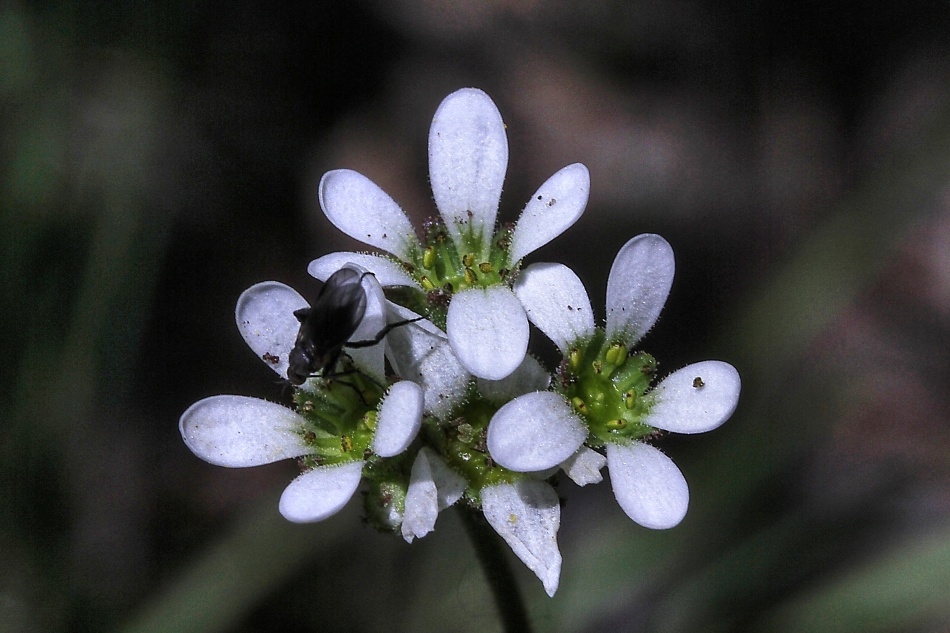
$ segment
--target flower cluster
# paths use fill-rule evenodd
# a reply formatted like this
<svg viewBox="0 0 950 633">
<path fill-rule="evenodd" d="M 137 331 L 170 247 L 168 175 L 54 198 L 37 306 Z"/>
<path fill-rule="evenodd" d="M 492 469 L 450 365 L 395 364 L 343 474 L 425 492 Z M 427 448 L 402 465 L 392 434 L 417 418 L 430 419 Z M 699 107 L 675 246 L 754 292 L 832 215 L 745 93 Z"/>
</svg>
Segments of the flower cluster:
<svg viewBox="0 0 950 633">
<path fill-rule="evenodd" d="M 631 519 L 648 528 L 667 529 L 682 521 L 688 505 L 688 485 L 675 463 L 648 442 L 662 432 L 695 433 L 711 430 L 726 421 L 736 408 L 740 387 L 738 372 L 725 362 L 707 361 L 687 366 L 656 382 L 655 358 L 634 348 L 656 321 L 670 291 L 674 269 L 672 249 L 659 235 L 636 236 L 620 249 L 611 269 L 606 294 L 606 324 L 597 326 L 586 289 L 576 275 L 562 264 L 534 263 L 522 269 L 522 259 L 569 228 L 586 209 L 590 175 L 581 163 L 565 167 L 548 179 L 530 199 L 514 225 L 497 224 L 496 216 L 507 164 L 507 138 L 501 117 L 493 101 L 480 90 L 462 89 L 448 96 L 436 111 L 429 137 L 430 178 L 439 216 L 426 222 L 421 239 L 398 204 L 367 178 L 348 169 L 328 172 L 319 185 L 320 205 L 334 226 L 383 253 L 332 252 L 310 263 L 309 272 L 326 284 L 312 307 L 295 290 L 276 282 L 259 283 L 243 293 L 235 310 L 238 327 L 251 349 L 281 376 L 296 384 L 293 409 L 254 398 L 220 395 L 197 402 L 182 415 L 179 428 L 187 445 L 197 456 L 219 466 L 244 467 L 297 457 L 303 471 L 284 491 L 278 509 L 290 521 L 320 521 L 344 507 L 364 480 L 366 515 L 377 527 L 398 532 L 409 542 L 433 531 L 439 511 L 459 502 L 478 509 L 553 596 L 559 582 L 561 559 L 556 540 L 561 504 L 552 483 L 559 471 L 581 486 L 602 481 L 601 468 L 608 464 L 616 500 Z M 554 342 L 564 358 L 552 374 L 527 352 L 529 321 Z"/>
</svg>

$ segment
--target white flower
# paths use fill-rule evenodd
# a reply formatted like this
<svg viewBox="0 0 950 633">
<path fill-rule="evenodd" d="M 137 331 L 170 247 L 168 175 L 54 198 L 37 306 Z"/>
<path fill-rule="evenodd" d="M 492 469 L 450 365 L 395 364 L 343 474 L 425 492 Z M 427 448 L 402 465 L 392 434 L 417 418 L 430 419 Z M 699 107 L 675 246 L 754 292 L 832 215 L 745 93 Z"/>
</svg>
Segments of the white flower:
<svg viewBox="0 0 950 633">
<path fill-rule="evenodd" d="M 736 408 L 740 387 L 739 375 L 731 365 L 718 361 L 702 361 L 674 372 L 649 391 L 625 386 L 616 394 L 618 384 L 632 385 L 653 367 L 646 361 L 633 365 L 626 354 L 656 322 L 671 287 L 675 267 L 671 247 L 657 235 L 641 235 L 630 240 L 619 252 L 610 271 L 607 289 L 607 315 L 605 331 L 595 327 L 587 291 L 572 270 L 559 264 L 535 264 L 524 270 L 514 289 L 527 312 L 528 318 L 557 345 L 579 378 L 573 399 L 547 390 L 522 395 L 499 409 L 490 423 L 486 442 L 494 461 L 511 470 L 521 472 L 540 471 L 559 465 L 580 485 L 597 481 L 602 463 L 583 445 L 590 435 L 597 445 L 604 445 L 614 493 L 624 512 L 642 526 L 659 529 L 673 527 L 683 519 L 688 505 L 688 488 L 681 472 L 665 454 L 640 440 L 654 428 L 687 434 L 712 430 L 727 420 Z M 644 414 L 632 424 L 628 421 L 640 410 Z"/>
<path fill-rule="evenodd" d="M 404 539 L 410 544 L 414 538 L 420 538 L 431 532 L 434 528 L 438 512 L 452 505 L 461 498 L 466 486 L 466 481 L 447 466 L 443 460 L 431 449 L 424 447 L 419 450 L 412 467 L 409 486 L 406 494 L 404 515 L 401 530 Z"/>
<path fill-rule="evenodd" d="M 479 377 L 476 381 L 478 393 L 488 401 L 500 406 L 523 394 L 548 388 L 551 381 L 551 376 L 543 366 L 530 354 L 525 356 L 520 366 L 513 372 L 501 380 L 490 380 Z"/>
<path fill-rule="evenodd" d="M 421 537 L 433 530 L 437 513 L 455 503 L 463 494 L 469 482 L 452 470 L 438 454 L 428 447 L 422 447 L 414 462 L 405 503 L 405 519 L 402 528 L 403 536 L 409 541 L 416 537 Z M 529 391 L 546 388 L 550 382 L 550 376 L 533 356 L 526 355 L 520 367 L 507 377 L 499 381 L 477 379 L 478 393 L 490 402 L 504 402 Z M 431 364 L 425 354 L 418 355 L 419 374 L 424 374 L 422 387 L 427 399 L 426 412 L 430 414 L 428 400 L 430 394 L 435 394 L 435 409 L 440 409 L 444 402 L 452 402 L 455 398 L 437 392 L 440 365 L 446 358 L 439 360 L 441 347 L 431 352 L 436 359 Z M 410 339 L 429 340 L 417 332 L 406 337 Z M 449 351 L 447 359 L 455 359 Z M 435 373 L 434 382 L 427 382 Z M 449 361 L 449 371 L 454 369 Z"/>
<path fill-rule="evenodd" d="M 403 379 L 413 381 L 421 386 L 424 394 L 425 413 L 444 420 L 466 396 L 472 376 L 461 364 L 451 349 L 446 334 L 426 319 L 390 331 L 386 337 L 386 352 L 395 373 Z M 420 316 L 405 308 L 389 303 L 390 321 L 405 321 Z"/>
<path fill-rule="evenodd" d="M 588 201 L 589 173 L 581 163 L 567 166 L 552 176 L 530 199 L 511 234 L 495 232 L 497 211 L 508 160 L 506 130 L 497 107 L 485 93 L 476 89 L 462 89 L 451 94 L 439 105 L 429 132 L 429 157 L 431 188 L 448 238 L 435 245 L 420 242 L 406 214 L 386 193 L 364 176 L 348 169 L 326 172 L 319 185 L 319 202 L 328 219 L 343 232 L 392 256 L 333 252 L 311 263 L 310 273 L 323 281 L 344 262 L 353 262 L 374 272 L 383 286 L 405 285 L 423 292 L 448 290 L 451 294 L 444 326 L 450 346 L 465 369 L 475 376 L 496 381 L 518 368 L 527 350 L 528 328 L 525 312 L 506 280 L 522 258 L 561 234 L 580 217 Z"/>
<path fill-rule="evenodd" d="M 579 486 L 600 483 L 603 478 L 601 471 L 607 462 L 606 458 L 596 451 L 582 445 L 571 457 L 564 461 L 560 465 L 570 479 Z"/>
<path fill-rule="evenodd" d="M 558 586 L 561 561 L 556 540 L 560 517 L 560 507 L 556 493 L 548 484 L 533 478 L 513 483 L 474 484 L 459 475 L 432 449 L 424 446 L 419 452 L 412 467 L 410 483 L 405 498 L 405 511 L 402 520 L 402 535 L 408 541 L 424 536 L 433 530 L 439 512 L 459 500 L 466 488 L 479 490 L 484 515 L 490 524 L 529 568 L 536 573 L 551 596 Z M 498 381 L 477 378 L 478 394 L 486 401 L 497 405 L 530 391 L 547 388 L 551 377 L 534 357 L 526 355 L 521 365 L 507 377 Z M 424 385 L 423 389 L 428 392 L 432 385 Z M 465 417 L 454 420 L 456 424 Z"/>
<path fill-rule="evenodd" d="M 316 455 L 320 451 L 311 438 L 319 440 L 334 437 L 325 430 L 317 428 L 303 415 L 281 405 L 250 397 L 220 395 L 203 399 L 193 405 L 181 416 L 179 428 L 186 445 L 199 457 L 213 464 L 230 467 L 256 466 L 284 459 Z M 237 302 L 236 321 L 247 344 L 281 377 L 286 377 L 288 355 L 293 346 L 300 325 L 292 312 L 309 304 L 292 288 L 276 282 L 262 282 L 246 290 Z M 299 476 L 284 490 L 279 507 L 281 515 L 294 522 L 319 521 L 339 511 L 349 500 L 361 481 L 363 463 L 361 451 L 347 451 L 341 446 L 336 463 L 312 468 Z M 423 410 L 423 390 L 413 382 L 403 381 L 391 386 L 381 400 L 369 449 L 380 457 L 390 457 L 405 451 L 420 429 Z M 379 284 L 371 274 L 361 280 L 367 295 L 366 315 L 351 340 L 370 340 L 383 327 L 385 304 Z M 354 363 L 362 372 L 376 380 L 385 377 L 382 345 L 350 351 Z M 311 379 L 301 387 L 311 391 L 317 388 Z"/>
<path fill-rule="evenodd" d="M 514 552 L 540 579 L 547 594 L 552 597 L 558 588 L 562 560 L 556 538 L 560 520 L 560 503 L 557 495 L 550 485 L 542 481 L 529 479 L 510 484 L 498 484 L 482 489 L 481 494 L 484 516 L 497 533 L 507 542 Z"/>
</svg>

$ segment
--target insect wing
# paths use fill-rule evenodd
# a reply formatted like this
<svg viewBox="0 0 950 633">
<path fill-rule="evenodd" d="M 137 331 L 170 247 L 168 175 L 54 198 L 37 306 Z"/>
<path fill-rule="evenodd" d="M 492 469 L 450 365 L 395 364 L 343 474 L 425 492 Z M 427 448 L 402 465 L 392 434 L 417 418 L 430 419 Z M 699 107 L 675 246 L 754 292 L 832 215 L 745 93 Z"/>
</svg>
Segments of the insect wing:
<svg viewBox="0 0 950 633">
<path fill-rule="evenodd" d="M 331 348 L 340 347 L 353 335 L 363 318 L 366 308 L 366 294 L 362 286 L 360 273 L 348 268 L 342 268 L 328 279 L 317 298 L 310 315 L 312 326 L 310 333 L 314 340 L 324 343 L 321 347 Z"/>
<path fill-rule="evenodd" d="M 364 274 L 361 278 L 361 285 L 365 293 L 366 307 L 360 323 L 346 344 L 347 353 L 351 358 L 360 371 L 381 383 L 385 381 L 385 372 L 384 347 L 381 334 L 385 337 L 387 303 L 380 284 L 373 274 Z M 368 345 L 362 344 L 368 340 L 376 342 Z"/>
</svg>

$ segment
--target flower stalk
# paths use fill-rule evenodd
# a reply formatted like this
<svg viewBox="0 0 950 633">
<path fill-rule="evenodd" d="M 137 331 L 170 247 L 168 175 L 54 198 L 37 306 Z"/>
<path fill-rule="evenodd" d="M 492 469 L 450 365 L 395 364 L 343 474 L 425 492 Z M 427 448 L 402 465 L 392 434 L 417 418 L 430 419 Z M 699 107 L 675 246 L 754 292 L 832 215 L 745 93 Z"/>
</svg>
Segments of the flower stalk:
<svg viewBox="0 0 950 633">
<path fill-rule="evenodd" d="M 492 592 L 499 615 L 506 633 L 531 633 L 532 629 L 524 604 L 523 595 L 519 588 L 511 566 L 501 546 L 502 542 L 480 512 L 463 504 L 459 506 L 459 514 Z"/>
</svg>

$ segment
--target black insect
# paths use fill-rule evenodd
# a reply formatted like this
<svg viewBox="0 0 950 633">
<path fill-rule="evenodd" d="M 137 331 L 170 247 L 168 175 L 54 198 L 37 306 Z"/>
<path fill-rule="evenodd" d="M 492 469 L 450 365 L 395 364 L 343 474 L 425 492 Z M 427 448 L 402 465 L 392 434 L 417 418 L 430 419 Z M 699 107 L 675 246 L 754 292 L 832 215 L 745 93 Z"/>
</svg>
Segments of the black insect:
<svg viewBox="0 0 950 633">
<path fill-rule="evenodd" d="M 294 315 L 300 323 L 300 329 L 288 359 L 287 379 L 292 384 L 301 386 L 310 376 L 331 376 L 345 347 L 356 348 L 369 347 L 380 343 L 389 331 L 395 328 L 421 319 L 423 317 L 386 324 L 371 340 L 349 341 L 364 317 L 367 301 L 362 282 L 363 277 L 372 273 L 361 273 L 349 268 L 341 268 L 327 279 L 313 306 L 294 311 Z"/>
</svg>

